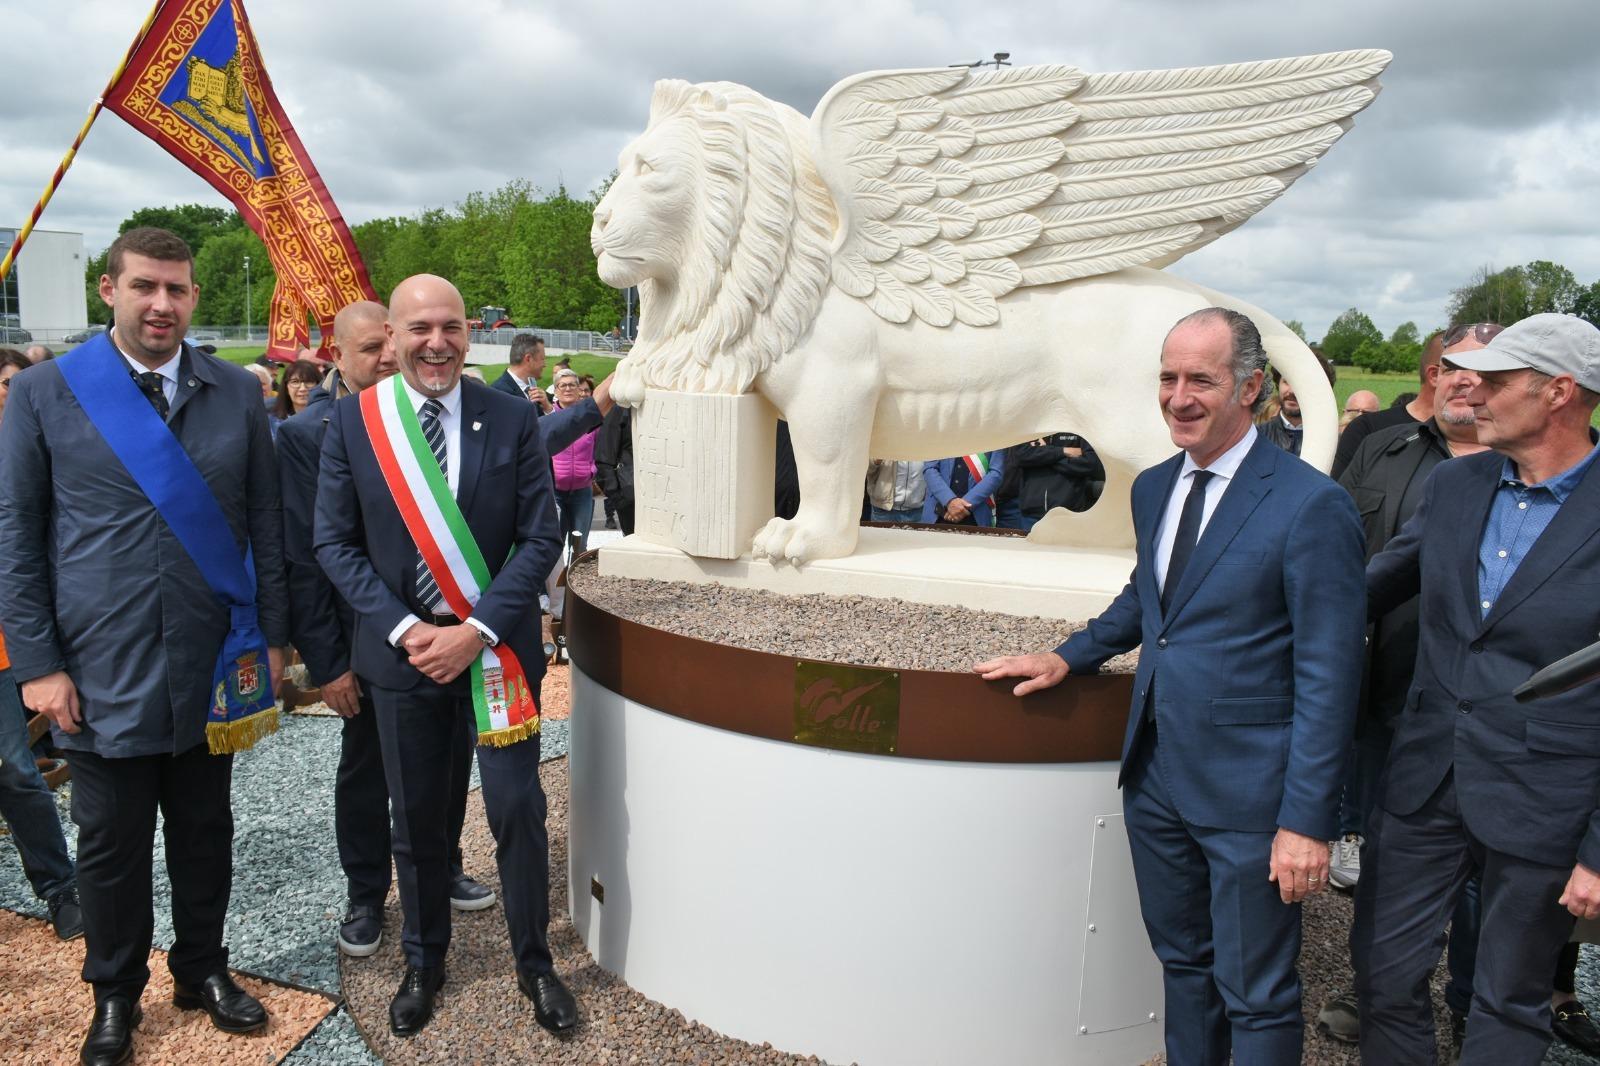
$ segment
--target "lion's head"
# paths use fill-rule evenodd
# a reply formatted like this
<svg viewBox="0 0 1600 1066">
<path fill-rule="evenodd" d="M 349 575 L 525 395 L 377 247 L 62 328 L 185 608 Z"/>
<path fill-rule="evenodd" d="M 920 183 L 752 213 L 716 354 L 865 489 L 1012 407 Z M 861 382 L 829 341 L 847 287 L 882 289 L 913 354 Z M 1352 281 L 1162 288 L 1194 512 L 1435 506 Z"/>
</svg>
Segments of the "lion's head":
<svg viewBox="0 0 1600 1066">
<path fill-rule="evenodd" d="M 626 368 L 639 388 L 626 390 L 624 398 L 637 399 L 644 386 L 693 392 L 740 393 L 809 329 L 826 289 L 836 213 L 809 155 L 807 120 L 797 112 L 736 84 L 663 81 L 656 83 L 648 128 L 620 154 L 618 176 L 596 210 L 591 237 L 602 279 L 615 287 L 640 286 L 642 330 Z"/>
</svg>

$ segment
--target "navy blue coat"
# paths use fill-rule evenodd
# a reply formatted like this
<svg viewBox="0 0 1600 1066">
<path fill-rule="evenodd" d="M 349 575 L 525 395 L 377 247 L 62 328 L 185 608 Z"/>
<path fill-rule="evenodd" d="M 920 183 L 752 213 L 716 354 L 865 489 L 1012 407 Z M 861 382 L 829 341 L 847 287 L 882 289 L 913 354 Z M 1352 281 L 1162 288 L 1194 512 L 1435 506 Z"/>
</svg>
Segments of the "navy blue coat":
<svg viewBox="0 0 1600 1066">
<path fill-rule="evenodd" d="M 1131 494 L 1138 553 L 1129 584 L 1103 613 L 1057 649 L 1074 674 L 1093 674 L 1108 657 L 1142 646 L 1123 751 L 1124 773 L 1144 727 L 1143 707 L 1153 697 L 1159 762 L 1176 805 L 1189 824 L 1224 830 L 1270 833 L 1280 827 L 1321 839 L 1332 839 L 1360 684 L 1364 633 L 1363 540 L 1361 525 L 1348 494 L 1330 479 L 1258 435 L 1207 523 L 1164 617 L 1154 573 L 1156 539 L 1170 493 L 1183 465 L 1183 453 L 1138 475 Z"/>
<path fill-rule="evenodd" d="M 493 578 L 473 611 L 518 657 L 531 683 L 544 674 L 538 595 L 562 548 L 549 463 L 532 405 L 464 378 L 462 390 L 458 501 Z M 427 616 L 415 593 L 416 550 L 382 477 L 362 420 L 357 396 L 334 403 L 322 451 L 314 529 L 315 554 L 332 583 L 355 612 L 352 666 L 357 675 L 387 689 L 410 690 L 425 679 L 386 638 L 408 613 Z"/>
<path fill-rule="evenodd" d="M 305 662 L 311 682 L 319 686 L 339 678 L 350 670 L 350 649 L 354 631 L 354 614 L 329 582 L 315 556 L 313 534 L 320 455 L 334 398 L 320 385 L 311 394 L 301 412 L 281 423 L 275 440 L 279 461 L 284 529 L 284 549 L 290 601 L 291 640 Z"/>
<path fill-rule="evenodd" d="M 1375 617 L 1420 592 L 1421 631 L 1415 674 L 1391 747 L 1382 804 L 1398 816 L 1413 813 L 1425 803 L 1453 767 L 1462 817 L 1474 835 L 1490 848 L 1534 862 L 1565 866 L 1577 862 L 1600 871 L 1600 683 L 1591 682 L 1564 694 L 1526 704 L 1517 704 L 1510 693 L 1536 670 L 1592 643 L 1600 626 L 1600 463 L 1592 466 L 1530 550 L 1485 618 L 1477 588 L 1477 552 L 1505 456 L 1487 452 L 1442 463 L 1432 472 L 1416 513 L 1368 566 L 1369 609 Z"/>
<path fill-rule="evenodd" d="M 180 753 L 203 742 L 217 655 L 229 626 L 229 613 L 209 591 L 196 565 L 83 412 L 53 360 L 21 372 L 12 379 L 0 431 L 0 611 L 15 677 L 20 683 L 65 669 L 78 689 L 85 723 L 78 734 L 55 733 L 59 746 L 112 758 Z M 278 472 L 257 377 L 185 344 L 168 424 L 216 497 L 241 552 L 249 543 L 257 572 L 259 622 L 270 646 L 288 644 L 288 600 L 284 582 Z"/>
</svg>

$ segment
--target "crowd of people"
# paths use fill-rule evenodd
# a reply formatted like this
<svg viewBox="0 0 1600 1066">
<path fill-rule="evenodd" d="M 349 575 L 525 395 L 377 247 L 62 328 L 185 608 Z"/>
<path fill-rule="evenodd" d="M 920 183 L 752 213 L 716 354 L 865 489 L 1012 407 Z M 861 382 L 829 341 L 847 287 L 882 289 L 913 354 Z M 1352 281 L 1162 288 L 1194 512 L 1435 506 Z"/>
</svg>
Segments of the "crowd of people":
<svg viewBox="0 0 1600 1066">
<path fill-rule="evenodd" d="M 561 613 L 561 569 L 588 541 L 597 485 L 624 533 L 634 527 L 631 415 L 610 402 L 610 385 L 560 365 L 549 378 L 541 339 L 517 335 L 507 371 L 488 386 L 465 380 L 469 329 L 460 293 L 442 277 L 406 278 L 385 305 L 360 301 L 339 311 L 324 360 L 308 351 L 281 372 L 238 368 L 182 341 L 198 298 L 189 247 L 166 230 L 138 228 L 113 243 L 100 285 L 114 328 L 55 361 L 0 349 L 0 805 L 30 881 L 62 938 L 81 935 L 96 1006 L 79 1054 L 84 1064 L 126 1063 L 149 970 L 153 833 L 161 813 L 172 889 L 174 1002 L 232 1033 L 262 1029 L 267 1012 L 229 976 L 222 926 L 232 884 L 231 757 L 271 728 L 271 699 L 293 651 L 342 723 L 333 829 L 348 891 L 337 947 L 354 958 L 378 951 L 392 870 L 401 903 L 404 970 L 389 1008 L 392 1032 L 411 1036 L 427 1026 L 446 973 L 452 911 L 503 908 L 520 990 L 550 1032 L 570 1033 L 580 1011 L 551 961 L 546 803 L 538 777 L 543 607 Z M 1600 750 L 1592 684 L 1525 706 L 1509 693 L 1538 668 L 1588 644 L 1600 627 L 1600 485 L 1591 420 L 1600 397 L 1600 331 L 1577 319 L 1541 314 L 1510 327 L 1465 323 L 1429 338 L 1415 394 L 1386 409 L 1371 392 L 1349 397 L 1332 480 L 1299 459 L 1304 419 L 1292 384 L 1271 373 L 1254 323 L 1236 312 L 1210 307 L 1175 323 L 1163 344 L 1157 397 L 1179 454 L 1139 475 L 1132 494 L 1137 560 L 1127 587 L 1093 622 L 1053 651 L 996 658 L 974 669 L 1025 696 L 1141 647 L 1119 778 L 1144 923 L 1164 973 L 1168 1062 L 1290 1063 L 1301 1059 L 1300 902 L 1331 885 L 1354 892 L 1353 989 L 1322 1005 L 1318 1026 L 1377 1064 L 1434 1061 L 1429 981 L 1448 931 L 1452 1041 L 1464 1063 L 1536 1063 L 1553 1035 L 1600 1054 L 1600 1037 L 1574 993 L 1574 920 L 1600 918 Z M 864 522 L 1031 528 L 1053 510 L 1093 507 L 1105 474 L 1092 443 L 1066 429 L 1004 449 L 925 461 L 873 460 L 862 479 Z M 74 864 L 28 741 L 24 707 L 44 716 L 73 773 Z M 464 873 L 460 841 L 474 751 L 500 876 L 500 896 Z M 795 505 L 780 422 L 775 509 Z"/>
</svg>

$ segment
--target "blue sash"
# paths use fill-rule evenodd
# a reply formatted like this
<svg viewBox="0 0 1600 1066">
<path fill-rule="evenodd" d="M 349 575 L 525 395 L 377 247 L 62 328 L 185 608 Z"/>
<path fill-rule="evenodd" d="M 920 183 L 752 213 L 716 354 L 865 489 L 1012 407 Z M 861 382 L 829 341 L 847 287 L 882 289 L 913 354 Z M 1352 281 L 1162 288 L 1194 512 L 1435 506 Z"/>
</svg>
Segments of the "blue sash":
<svg viewBox="0 0 1600 1066">
<path fill-rule="evenodd" d="M 131 375 L 129 365 L 104 332 L 55 361 L 88 418 L 195 563 L 207 585 L 230 614 L 230 625 L 214 673 L 206 733 L 211 753 L 224 754 L 247 749 L 262 736 L 277 729 L 277 715 L 265 639 L 258 623 L 253 559 L 248 549 L 241 556 L 228 522 L 204 478 Z"/>
</svg>

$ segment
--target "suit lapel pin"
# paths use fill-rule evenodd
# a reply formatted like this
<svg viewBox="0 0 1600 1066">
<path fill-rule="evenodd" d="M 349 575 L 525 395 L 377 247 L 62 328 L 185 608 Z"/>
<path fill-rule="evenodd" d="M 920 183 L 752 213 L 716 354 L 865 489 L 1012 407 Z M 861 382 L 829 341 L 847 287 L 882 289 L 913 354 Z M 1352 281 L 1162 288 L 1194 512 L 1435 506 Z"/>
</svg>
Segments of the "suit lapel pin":
<svg viewBox="0 0 1600 1066">
<path fill-rule="evenodd" d="M 471 426 L 472 431 L 476 432 L 481 430 L 481 422 L 474 421 Z"/>
</svg>

